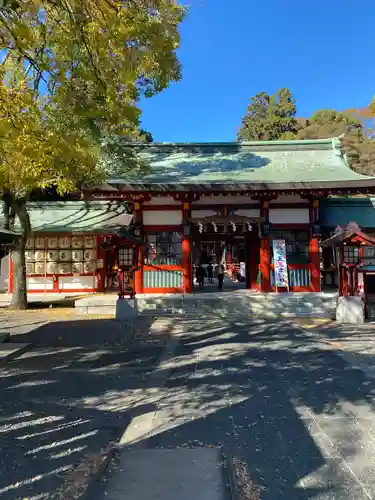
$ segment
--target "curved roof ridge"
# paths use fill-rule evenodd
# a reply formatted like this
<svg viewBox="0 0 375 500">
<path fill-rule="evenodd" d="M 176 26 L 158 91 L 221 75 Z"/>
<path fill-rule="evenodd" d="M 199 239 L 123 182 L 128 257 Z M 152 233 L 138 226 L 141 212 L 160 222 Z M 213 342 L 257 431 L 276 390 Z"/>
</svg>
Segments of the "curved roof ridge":
<svg viewBox="0 0 375 500">
<path fill-rule="evenodd" d="M 286 146 L 297 145 L 301 146 L 308 145 L 331 145 L 335 147 L 340 144 L 340 137 L 332 137 L 334 138 L 312 139 L 275 140 L 243 141 L 239 142 L 235 141 L 220 142 L 210 141 L 199 142 L 195 141 L 189 142 L 153 142 L 149 143 L 131 142 L 127 143 L 126 146 L 146 148 L 165 147 L 220 147 L 263 146 L 270 146 L 275 145 L 280 146 L 284 145 Z"/>
</svg>

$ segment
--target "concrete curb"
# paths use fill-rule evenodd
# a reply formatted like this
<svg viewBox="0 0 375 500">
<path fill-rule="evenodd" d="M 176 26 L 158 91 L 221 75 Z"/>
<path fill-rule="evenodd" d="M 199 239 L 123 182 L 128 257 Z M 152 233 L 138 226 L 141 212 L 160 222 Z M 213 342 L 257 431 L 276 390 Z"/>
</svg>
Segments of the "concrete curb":
<svg viewBox="0 0 375 500">
<path fill-rule="evenodd" d="M 93 492 L 97 484 L 105 475 L 108 469 L 113 462 L 118 451 L 118 446 L 113 446 L 107 453 L 103 455 L 103 459 L 93 474 L 89 478 L 87 487 L 84 493 L 79 497 L 74 497 L 75 499 L 84 500 L 90 500 L 94 497 Z M 68 500 L 64 491 L 61 500 Z"/>
<path fill-rule="evenodd" d="M 233 458 L 229 459 L 225 456 L 226 455 L 222 453 L 224 465 L 225 463 L 224 472 L 226 477 L 224 478 L 228 481 L 226 483 L 229 489 L 230 499 L 231 500 L 241 500 L 238 490 L 236 486 L 236 481 L 234 469 L 233 464 Z"/>
<path fill-rule="evenodd" d="M 50 500 L 92 500 L 94 488 L 104 476 L 109 466 L 113 460 L 117 450 L 116 446 L 112 446 L 106 451 L 102 453 L 99 459 L 99 463 L 96 463 L 94 467 L 88 475 L 87 470 L 87 461 L 83 460 L 76 468 L 71 471 L 71 475 L 69 475 L 60 488 L 51 495 Z M 81 476 L 74 481 L 74 475 L 79 476 Z"/>
</svg>

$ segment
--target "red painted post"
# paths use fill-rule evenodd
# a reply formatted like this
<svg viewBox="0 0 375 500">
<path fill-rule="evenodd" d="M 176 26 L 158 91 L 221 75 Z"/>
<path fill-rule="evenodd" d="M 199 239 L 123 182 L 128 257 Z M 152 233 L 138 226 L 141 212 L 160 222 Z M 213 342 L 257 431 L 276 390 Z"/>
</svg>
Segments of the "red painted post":
<svg viewBox="0 0 375 500">
<path fill-rule="evenodd" d="M 310 229 L 309 254 L 309 258 L 311 266 L 311 280 L 310 287 L 311 291 L 316 292 L 320 292 L 321 290 L 320 259 L 319 239 L 312 234 L 312 229 Z M 313 200 L 310 202 L 309 217 L 310 226 L 319 219 L 319 200 Z"/>
<path fill-rule="evenodd" d="M 261 281 L 260 290 L 263 292 L 271 292 L 270 273 L 270 241 L 268 237 L 263 237 L 260 241 L 260 265 Z"/>
<path fill-rule="evenodd" d="M 259 267 L 261 276 L 260 291 L 265 292 L 271 292 L 271 283 L 270 279 L 271 265 L 270 240 L 269 236 L 263 236 L 260 240 L 260 257 L 259 261 L 260 263 Z M 260 215 L 264 222 L 269 223 L 269 204 L 267 200 L 261 200 Z"/>
<path fill-rule="evenodd" d="M 321 292 L 320 265 L 320 255 L 319 242 L 318 238 L 311 236 L 309 244 L 309 251 L 311 267 L 311 283 L 310 287 L 312 292 Z"/>
<path fill-rule="evenodd" d="M 183 281 L 184 293 L 192 293 L 193 276 L 192 275 L 192 250 L 191 237 L 186 235 L 182 241 L 182 255 L 183 277 Z"/>
</svg>

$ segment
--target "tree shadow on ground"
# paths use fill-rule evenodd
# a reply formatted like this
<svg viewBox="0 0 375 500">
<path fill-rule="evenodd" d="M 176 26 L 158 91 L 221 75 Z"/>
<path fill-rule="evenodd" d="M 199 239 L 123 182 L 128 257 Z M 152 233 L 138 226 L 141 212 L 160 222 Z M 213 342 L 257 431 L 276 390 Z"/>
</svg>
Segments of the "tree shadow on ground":
<svg viewBox="0 0 375 500">
<path fill-rule="evenodd" d="M 36 499 L 52 498 L 51 494 L 61 487 L 64 481 L 78 464 L 93 461 L 109 443 L 117 443 L 132 419 L 136 416 L 155 411 L 155 405 L 148 396 L 150 375 L 157 365 L 159 357 L 164 351 L 164 336 L 150 338 L 149 330 L 140 336 L 125 324 L 109 320 L 53 322 L 31 331 L 12 337 L 22 342 L 33 342 L 34 348 L 18 358 L 0 366 L 0 389 L 1 393 L 0 412 L 0 499 L 9 500 L 29 498 Z M 150 327 L 151 319 L 143 323 L 144 328 Z"/>
<path fill-rule="evenodd" d="M 364 442 L 370 439 L 357 420 L 359 408 L 364 416 L 373 416 L 375 387 L 362 372 L 349 366 L 331 351 L 318 346 L 304 332 L 287 322 L 254 322 L 250 332 L 248 322 L 233 321 L 203 322 L 190 323 L 191 333 L 182 337 L 179 352 L 164 390 L 165 396 L 160 402 L 153 435 L 145 439 L 143 446 L 152 447 L 220 446 L 227 456 L 234 456 L 246 461 L 252 477 L 262 490 L 261 498 L 265 500 L 327 498 L 366 498 L 359 483 L 352 479 L 351 472 L 343 466 L 343 460 L 353 468 L 356 475 L 362 472 L 355 468 Z M 361 481 L 365 483 L 367 470 L 364 466 Z"/>
<path fill-rule="evenodd" d="M 177 324 L 181 329 L 180 342 L 173 361 L 159 367 L 157 379 L 150 377 L 164 351 L 163 341 L 149 334 L 154 318 L 146 318 L 142 327 L 146 334 L 128 331 L 125 324 L 105 320 L 66 322 L 55 322 L 19 336 L 20 340 L 33 342 L 35 349 L 2 367 L 0 380 L 1 400 L 0 442 L 2 447 L 0 466 L 0 499 L 44 498 L 61 485 L 67 472 L 88 452 L 96 452 L 111 441 L 117 441 L 134 415 L 156 411 L 152 433 L 135 445 L 150 447 L 180 447 L 220 446 L 228 456 L 235 456 L 245 461 L 254 480 L 262 489 L 262 500 L 338 498 L 363 498 L 363 490 L 342 468 L 343 459 L 357 475 L 356 460 L 361 456 L 363 443 L 370 441 L 372 428 L 358 425 L 358 410 L 371 422 L 375 384 L 330 350 L 323 347 L 291 322 L 239 319 L 184 320 L 171 318 L 169 326 L 158 333 L 162 340 Z"/>
</svg>

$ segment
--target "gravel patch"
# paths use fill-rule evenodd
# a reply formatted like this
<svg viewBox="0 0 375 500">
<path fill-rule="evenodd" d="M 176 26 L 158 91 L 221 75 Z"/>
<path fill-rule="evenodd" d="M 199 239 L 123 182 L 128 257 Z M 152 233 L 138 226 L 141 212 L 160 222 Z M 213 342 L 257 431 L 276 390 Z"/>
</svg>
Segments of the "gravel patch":
<svg viewBox="0 0 375 500">
<path fill-rule="evenodd" d="M 232 494 L 233 500 L 260 500 L 260 489 L 256 486 L 254 484 L 250 476 L 247 464 L 244 462 L 236 458 L 232 458 L 229 464 L 231 472 L 231 480 Z"/>
</svg>

